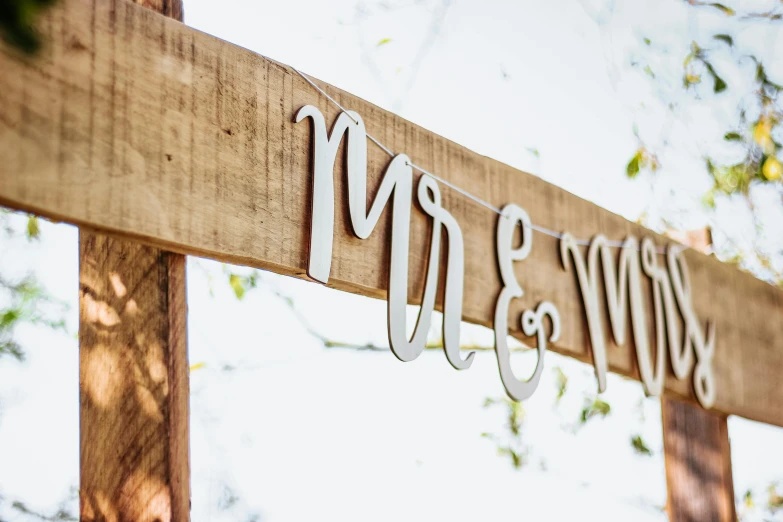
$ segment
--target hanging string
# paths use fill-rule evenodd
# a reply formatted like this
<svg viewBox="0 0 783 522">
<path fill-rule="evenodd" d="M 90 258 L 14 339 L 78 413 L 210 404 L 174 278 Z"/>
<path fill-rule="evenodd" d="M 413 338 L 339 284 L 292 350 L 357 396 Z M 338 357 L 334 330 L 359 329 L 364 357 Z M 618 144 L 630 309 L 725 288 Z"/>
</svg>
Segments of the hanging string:
<svg viewBox="0 0 783 522">
<path fill-rule="evenodd" d="M 409 161 L 407 165 L 419 172 L 432 178 L 480 205 L 502 216 L 503 216 L 502 210 L 488 202 L 433 173 Z M 358 125 L 360 123 L 343 106 L 322 89 L 307 76 L 295 68 L 290 67 L 310 85 L 349 117 L 352 121 Z M 530 223 L 529 228 L 545 235 L 558 239 L 562 239 L 564 234 Z M 365 131 L 366 137 L 393 159 L 395 154 L 367 131 Z M 603 245 L 613 248 L 622 248 L 625 246 L 623 241 L 617 240 L 606 240 Z M 590 240 L 580 239 L 574 241 L 579 245 L 590 246 Z M 656 247 L 656 253 L 661 254 L 667 253 L 664 247 Z M 635 249 L 640 251 L 640 246 Z"/>
</svg>

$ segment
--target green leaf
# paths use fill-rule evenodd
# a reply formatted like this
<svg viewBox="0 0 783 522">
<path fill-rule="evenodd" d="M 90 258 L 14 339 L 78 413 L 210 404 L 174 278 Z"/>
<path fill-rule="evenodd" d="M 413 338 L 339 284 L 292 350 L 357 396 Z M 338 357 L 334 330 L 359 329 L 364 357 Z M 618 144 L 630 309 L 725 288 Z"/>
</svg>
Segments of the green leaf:
<svg viewBox="0 0 783 522">
<path fill-rule="evenodd" d="M 557 390 L 556 403 L 559 403 L 567 391 L 568 377 L 563 371 L 561 367 L 558 366 L 553 369 L 556 375 Z"/>
<path fill-rule="evenodd" d="M 18 309 L 10 309 L 0 314 L 0 329 L 6 329 L 11 327 L 20 319 L 22 312 Z"/>
<path fill-rule="evenodd" d="M 756 79 L 758 82 L 763 83 L 767 81 L 767 78 L 764 67 L 761 63 L 757 61 L 756 75 Z"/>
<path fill-rule="evenodd" d="M 767 86 L 777 91 L 783 90 L 783 86 L 775 83 L 769 80 L 766 74 L 765 69 L 761 62 L 753 56 L 750 57 L 755 61 L 757 65 L 756 70 L 756 81 L 762 84 L 762 86 Z"/>
<path fill-rule="evenodd" d="M 726 165 L 717 166 L 708 160 L 707 165 L 708 170 L 715 180 L 715 186 L 712 191 L 718 191 L 728 195 L 736 193 L 746 193 L 750 185 L 751 179 L 759 172 L 760 164 L 748 164 L 742 162 L 732 165 L 724 166 Z"/>
<path fill-rule="evenodd" d="M 237 299 L 241 300 L 245 294 L 245 289 L 242 280 L 241 276 L 234 274 L 230 274 L 229 279 L 229 283 L 231 287 L 234 291 Z"/>
<path fill-rule="evenodd" d="M 611 409 L 610 404 L 600 399 L 596 398 L 593 404 L 593 406 L 598 412 L 601 416 L 606 416 L 610 413 Z"/>
<path fill-rule="evenodd" d="M 584 424 L 592 418 L 598 416 L 605 417 L 611 413 L 611 405 L 597 397 L 591 402 L 588 400 L 584 408 L 582 409 L 580 419 L 582 424 Z"/>
<path fill-rule="evenodd" d="M 651 78 L 655 78 L 655 74 L 654 73 L 649 65 L 646 65 L 644 69 L 644 72 L 650 76 Z"/>
<path fill-rule="evenodd" d="M 40 231 L 38 217 L 33 215 L 29 215 L 26 229 L 26 233 L 28 240 L 36 240 L 40 238 Z"/>
<path fill-rule="evenodd" d="M 512 450 L 508 450 L 512 459 L 512 464 L 515 469 L 520 469 L 524 466 L 525 462 L 524 456 Z"/>
<path fill-rule="evenodd" d="M 627 165 L 626 169 L 626 173 L 628 177 L 632 179 L 636 177 L 639 173 L 640 169 L 640 164 L 642 160 L 642 155 L 639 150 L 632 158 Z"/>
<path fill-rule="evenodd" d="M 730 35 L 724 34 L 717 34 L 712 37 L 715 39 L 723 42 L 730 46 L 730 47 L 733 46 L 733 39 Z"/>
<path fill-rule="evenodd" d="M 25 53 L 32 54 L 39 50 L 41 45 L 41 38 L 35 27 L 41 9 L 53 4 L 54 0 L 6 0 L 0 3 L 0 38 Z"/>
<path fill-rule="evenodd" d="M 643 40 L 645 44 L 649 46 L 650 44 L 651 46 L 651 42 L 650 38 L 644 38 Z"/>
<path fill-rule="evenodd" d="M 742 141 L 743 139 L 741 135 L 739 133 L 735 132 L 729 132 L 724 135 L 724 139 L 727 141 Z"/>
<path fill-rule="evenodd" d="M 727 88 L 727 84 L 717 73 L 711 63 L 710 63 L 705 60 L 703 60 L 704 65 L 706 66 L 707 70 L 712 77 L 714 81 L 714 92 L 719 93 L 723 91 Z"/>
<path fill-rule="evenodd" d="M 705 207 L 713 209 L 716 207 L 715 197 L 716 193 L 715 189 L 711 189 L 705 193 L 702 197 L 702 203 Z"/>
<path fill-rule="evenodd" d="M 652 456 L 652 452 L 646 444 L 640 435 L 636 435 L 631 438 L 631 444 L 636 453 L 641 455 L 648 456 Z"/>
<path fill-rule="evenodd" d="M 382 39 L 377 42 L 376 47 L 380 47 L 389 43 L 392 41 L 391 38 L 387 37 Z"/>
<path fill-rule="evenodd" d="M 247 291 L 258 287 L 259 277 L 258 271 L 254 271 L 248 275 L 241 275 L 234 273 L 229 273 L 229 284 L 234 291 L 237 298 L 241 300 L 245 295 Z M 287 298 L 289 306 L 293 304 L 289 297 Z"/>
<path fill-rule="evenodd" d="M 498 447 L 497 452 L 499 456 L 510 456 L 514 469 L 521 469 L 526 463 L 526 456 L 522 453 L 517 452 L 513 448 L 509 447 Z"/>
<path fill-rule="evenodd" d="M 524 408 L 520 402 L 508 400 L 507 402 L 509 409 L 509 427 L 512 434 L 516 436 L 519 436 L 522 430 L 522 423 L 524 422 L 525 414 Z"/>
<path fill-rule="evenodd" d="M 720 77 L 716 75 L 714 75 L 714 91 L 715 93 L 719 93 L 723 91 L 727 88 L 727 85 L 725 81 Z"/>
<path fill-rule="evenodd" d="M 701 75 L 689 71 L 684 74 L 683 79 L 683 84 L 685 88 L 689 88 L 692 84 L 693 85 L 697 84 L 701 82 Z"/>
<path fill-rule="evenodd" d="M 711 3 L 707 5 L 709 5 L 721 11 L 727 16 L 733 16 L 737 13 L 734 10 L 722 4 L 718 3 Z"/>
</svg>

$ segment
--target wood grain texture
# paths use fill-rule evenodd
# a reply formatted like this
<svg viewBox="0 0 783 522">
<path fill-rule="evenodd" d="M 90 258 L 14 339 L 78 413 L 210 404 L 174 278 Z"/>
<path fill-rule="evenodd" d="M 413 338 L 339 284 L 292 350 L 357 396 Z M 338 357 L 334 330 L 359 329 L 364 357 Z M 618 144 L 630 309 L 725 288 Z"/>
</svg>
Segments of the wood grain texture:
<svg viewBox="0 0 783 522">
<path fill-rule="evenodd" d="M 338 112 L 290 68 L 121 0 L 94 3 L 88 0 L 62 0 L 41 25 L 50 42 L 43 58 L 32 64 L 0 51 L 0 194 L 0 203 L 182 253 L 199 255 L 305 278 L 312 193 L 309 123 L 293 124 L 294 112 L 306 103 L 318 106 L 331 123 Z M 695 310 L 703 324 L 709 319 L 717 324 L 715 370 L 718 387 L 716 410 L 783 426 L 783 383 L 777 375 L 783 366 L 783 292 L 714 259 L 691 251 L 685 254 L 691 270 Z M 535 177 L 479 155 L 336 88 L 320 83 L 337 101 L 361 114 L 369 131 L 395 151 L 407 153 L 413 161 L 499 207 L 513 201 L 527 210 L 534 223 L 587 239 L 599 232 L 612 239 L 653 234 L 645 229 Z M 511 306 L 511 324 L 517 326 L 520 312 L 546 299 L 555 303 L 562 318 L 562 337 L 552 349 L 584 361 L 591 361 L 582 303 L 574 274 L 562 271 L 556 239 L 536 233 L 531 256 L 514 267 L 526 295 Z M 490 326 L 500 286 L 494 240 L 497 215 L 445 187 L 442 202 L 461 224 L 466 246 L 464 320 Z M 385 212 L 379 227 L 367 241 L 353 237 L 347 218 L 342 154 L 336 169 L 337 212 L 331 287 L 384 299 L 388 274 L 390 212 Z M 409 298 L 413 304 L 420 301 L 429 231 L 429 221 L 417 208 L 412 219 Z M 608 346 L 609 370 L 638 379 L 634 347 Z M 368 185 L 373 191 L 389 157 L 370 144 Z M 692 382 L 675 380 L 670 372 L 665 384 L 667 394 L 692 399 Z M 658 245 L 668 240 L 656 235 Z"/>
<path fill-rule="evenodd" d="M 706 411 L 694 405 L 665 397 L 662 401 L 663 433 L 668 496 L 667 507 L 670 522 L 733 522 L 737 520 L 735 510 L 730 448 L 726 416 L 712 411 Z"/>
<path fill-rule="evenodd" d="M 187 522 L 190 514 L 189 419 L 189 368 L 187 354 L 186 260 L 184 255 L 164 252 L 156 248 L 82 229 L 80 233 L 80 415 L 81 453 L 80 476 L 80 520 L 85 521 L 114 521 Z M 148 2 L 139 0 L 140 4 L 181 20 L 181 1 Z"/>
<path fill-rule="evenodd" d="M 80 421 L 81 455 L 80 478 L 81 521 L 183 522 L 189 520 L 189 452 L 188 448 L 189 396 L 186 336 L 185 256 L 82 230 L 80 234 Z"/>
<path fill-rule="evenodd" d="M 184 12 L 183 5 L 181 0 L 133 0 L 135 3 L 168 17 L 176 20 L 182 22 L 184 18 Z"/>
</svg>

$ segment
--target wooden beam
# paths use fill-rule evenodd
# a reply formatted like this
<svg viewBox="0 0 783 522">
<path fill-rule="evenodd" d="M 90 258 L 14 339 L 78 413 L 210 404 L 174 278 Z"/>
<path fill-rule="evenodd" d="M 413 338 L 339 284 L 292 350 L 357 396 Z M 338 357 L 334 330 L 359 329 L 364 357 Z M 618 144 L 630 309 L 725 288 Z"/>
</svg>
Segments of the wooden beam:
<svg viewBox="0 0 783 522">
<path fill-rule="evenodd" d="M 80 434 L 81 444 L 80 493 L 82 521 L 168 521 L 183 522 L 189 520 L 189 396 L 186 336 L 185 257 L 90 232 L 80 231 Z"/>
<path fill-rule="evenodd" d="M 730 448 L 726 415 L 704 410 L 694 405 L 665 397 L 662 402 L 663 432 L 668 497 L 667 508 L 670 522 L 736 522 Z"/>
<path fill-rule="evenodd" d="M 189 425 L 189 369 L 187 351 L 186 259 L 184 255 L 165 252 L 156 248 L 82 229 L 80 235 L 80 521 L 189 521 L 190 508 Z M 181 21 L 181 1 L 154 2 L 138 0 L 142 4 Z"/>
<path fill-rule="evenodd" d="M 0 52 L 0 203 L 174 251 L 306 277 L 311 193 L 310 123 L 293 124 L 294 111 L 306 104 L 317 105 L 331 122 L 338 112 L 292 69 L 124 1 L 62 0 L 41 25 L 49 45 L 42 60 L 31 63 L 7 52 Z M 716 410 L 783 426 L 783 383 L 778 376 L 783 360 L 783 292 L 704 254 L 688 251 L 695 310 L 703 325 L 708 319 L 718 325 L 714 365 L 717 387 Z M 668 240 L 543 181 L 468 150 L 336 88 L 320 83 L 334 98 L 362 115 L 369 131 L 396 152 L 405 152 L 416 162 L 499 207 L 511 201 L 524 207 L 537 224 L 586 238 L 600 232 L 610 238 L 652 235 L 660 245 Z M 545 299 L 556 303 L 562 319 L 562 336 L 552 349 L 584 361 L 591 361 L 583 307 L 574 274 L 561 269 L 557 240 L 537 233 L 530 258 L 514 266 L 526 294 L 511 307 L 516 328 L 519 313 Z M 494 254 L 495 214 L 444 187 L 443 202 L 462 227 L 466 246 L 464 320 L 490 326 L 500 285 Z M 347 219 L 342 175 L 337 176 L 334 256 L 330 286 L 372 297 L 385 298 L 388 273 L 389 212 L 369 240 L 355 239 Z M 416 209 L 412 220 L 410 298 L 413 303 L 420 301 L 430 221 Z M 609 370 L 638 379 L 633 346 L 608 346 Z M 389 158 L 372 145 L 369 149 L 369 187 L 375 187 Z M 667 376 L 666 394 L 692 399 L 692 382 Z"/>
<path fill-rule="evenodd" d="M 184 15 L 183 3 L 182 0 L 132 0 L 137 4 L 152 10 L 169 18 L 182 22 Z"/>
</svg>

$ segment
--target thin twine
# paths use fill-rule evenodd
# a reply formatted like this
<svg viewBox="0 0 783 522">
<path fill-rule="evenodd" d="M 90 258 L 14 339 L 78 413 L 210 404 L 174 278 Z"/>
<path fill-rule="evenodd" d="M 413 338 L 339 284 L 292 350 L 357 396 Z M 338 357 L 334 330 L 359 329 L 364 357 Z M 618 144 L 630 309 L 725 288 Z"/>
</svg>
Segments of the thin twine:
<svg viewBox="0 0 783 522">
<path fill-rule="evenodd" d="M 407 165 L 423 174 L 428 176 L 484 207 L 501 216 L 506 217 L 499 208 L 435 174 L 409 161 L 408 160 Z M 344 107 L 316 84 L 307 76 L 294 67 L 290 67 L 316 90 L 330 101 L 358 125 L 359 121 L 354 118 Z M 545 235 L 558 239 L 562 239 L 565 235 L 539 225 L 522 223 L 522 225 Z M 395 154 L 378 140 L 365 130 L 366 137 L 387 154 L 394 159 Z M 613 248 L 622 248 L 625 246 L 623 241 L 617 240 L 606 240 L 603 245 Z M 590 240 L 580 239 L 573 239 L 577 245 L 590 246 Z M 664 247 L 656 247 L 656 253 L 661 254 L 667 253 Z M 640 246 L 635 249 L 641 251 Z"/>
</svg>

